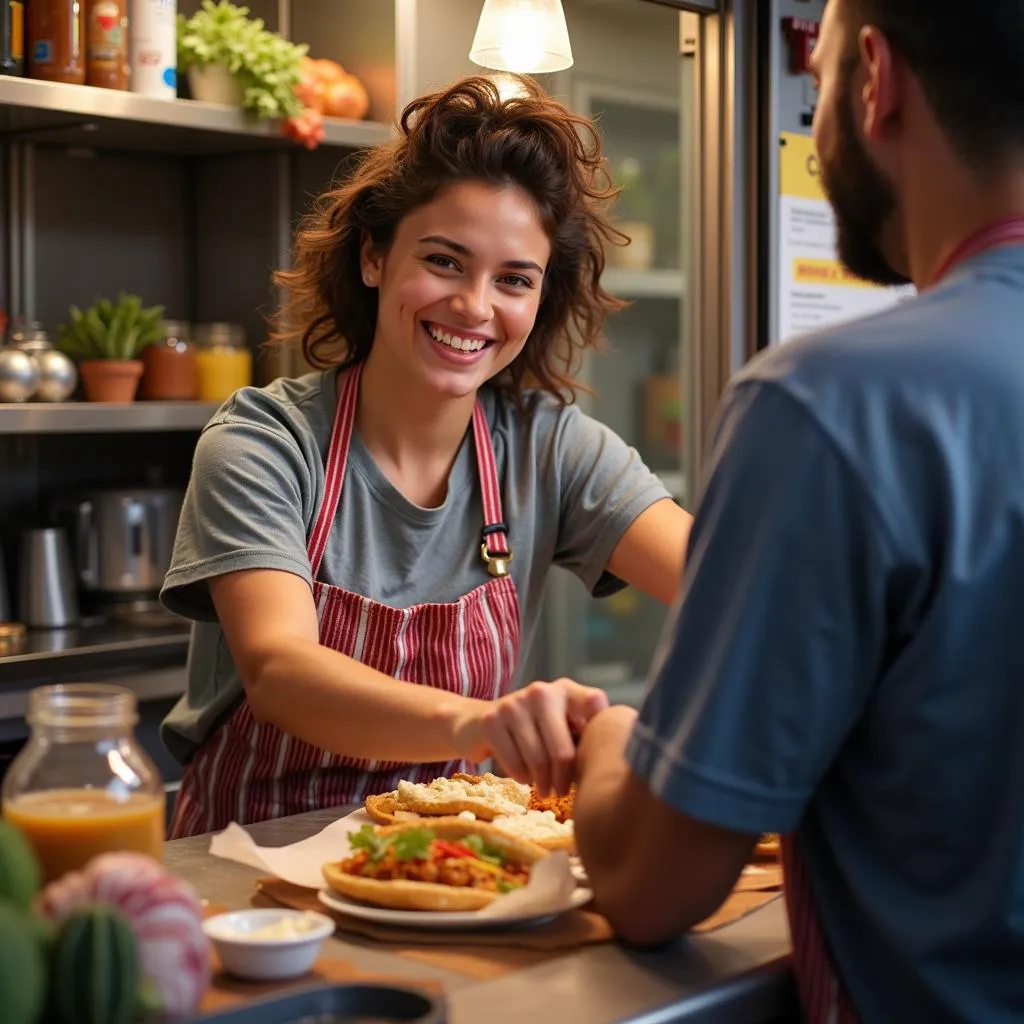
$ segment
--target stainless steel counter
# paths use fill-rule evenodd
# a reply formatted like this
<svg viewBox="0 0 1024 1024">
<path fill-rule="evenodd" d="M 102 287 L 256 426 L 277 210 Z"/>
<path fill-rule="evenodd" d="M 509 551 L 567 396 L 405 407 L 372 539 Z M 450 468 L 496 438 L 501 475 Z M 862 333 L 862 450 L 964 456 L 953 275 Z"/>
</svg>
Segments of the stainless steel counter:
<svg viewBox="0 0 1024 1024">
<path fill-rule="evenodd" d="M 583 948 L 536 966 L 483 982 L 422 965 L 389 952 L 387 945 L 349 936 L 329 940 L 335 954 L 366 970 L 414 979 L 435 979 L 445 984 L 450 1005 L 450 1024 L 516 1024 L 553 1021 L 563 1024 L 668 1024 L 675 1021 L 762 1024 L 769 1021 L 795 1020 L 788 963 L 789 941 L 783 905 L 779 899 L 749 916 L 713 933 L 695 936 L 655 952 L 634 952 L 612 943 Z M 208 856 L 209 836 L 168 842 L 165 865 L 195 886 L 202 897 L 234 907 L 248 906 L 258 871 Z M 309 836 L 344 812 L 320 811 L 251 826 L 251 834 L 262 845 L 283 845 Z"/>
</svg>

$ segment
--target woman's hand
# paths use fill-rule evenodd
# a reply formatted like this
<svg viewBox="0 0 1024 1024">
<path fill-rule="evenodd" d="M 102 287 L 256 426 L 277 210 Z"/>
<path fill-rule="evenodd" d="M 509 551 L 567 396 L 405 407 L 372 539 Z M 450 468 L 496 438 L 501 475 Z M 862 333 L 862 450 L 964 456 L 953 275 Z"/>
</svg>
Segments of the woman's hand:
<svg viewBox="0 0 1024 1024">
<path fill-rule="evenodd" d="M 576 747 L 574 735 L 582 732 L 588 721 L 609 705 L 604 691 L 584 686 L 565 678 L 548 683 L 535 682 L 492 703 L 477 703 L 456 727 L 456 744 L 461 754 L 474 761 L 493 756 L 507 775 L 522 783 L 531 783 L 543 794 L 568 792 L 575 773 Z"/>
</svg>

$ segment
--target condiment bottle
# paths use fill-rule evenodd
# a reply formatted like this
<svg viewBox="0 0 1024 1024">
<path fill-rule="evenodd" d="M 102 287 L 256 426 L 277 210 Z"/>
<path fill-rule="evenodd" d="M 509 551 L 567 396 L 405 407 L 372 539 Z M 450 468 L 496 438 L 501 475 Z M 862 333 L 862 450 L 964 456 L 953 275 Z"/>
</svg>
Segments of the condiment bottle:
<svg viewBox="0 0 1024 1024">
<path fill-rule="evenodd" d="M 0 14 L 0 74 L 7 75 L 20 76 L 24 75 L 24 41 L 25 37 L 24 14 L 24 4 L 19 0 L 0 0 L 2 7 Z"/>
<path fill-rule="evenodd" d="M 144 369 L 138 397 L 147 400 L 193 400 L 198 397 L 199 385 L 199 374 L 196 353 L 190 337 L 190 325 L 184 322 L 164 321 L 162 337 L 145 348 L 141 353 Z"/>
<path fill-rule="evenodd" d="M 176 98 L 177 36 L 177 0 L 131 0 L 129 44 L 132 91 L 145 95 L 171 99 Z"/>
<path fill-rule="evenodd" d="M 83 866 L 95 856 L 108 851 L 132 850 L 161 860 L 164 835 L 165 797 L 158 770 L 133 736 L 138 718 L 135 694 L 127 689 L 108 685 L 72 684 L 42 687 L 31 691 L 26 719 L 31 729 L 29 740 L 9 766 L 2 784 L 2 809 L 4 818 L 21 829 L 40 860 L 46 883 Z"/>
<path fill-rule="evenodd" d="M 72 84 L 84 84 L 86 77 L 85 45 L 85 0 L 32 0 L 27 10 L 26 43 L 29 78 Z"/>
<path fill-rule="evenodd" d="M 197 360 L 199 371 L 199 399 L 206 401 L 223 401 L 230 397 L 235 391 L 252 383 L 252 353 L 246 345 L 244 330 L 240 325 L 227 323 L 210 323 L 201 325 L 197 329 Z"/>
<path fill-rule="evenodd" d="M 128 90 L 130 78 L 127 0 L 85 0 L 87 33 L 86 84 L 116 90 Z"/>
</svg>

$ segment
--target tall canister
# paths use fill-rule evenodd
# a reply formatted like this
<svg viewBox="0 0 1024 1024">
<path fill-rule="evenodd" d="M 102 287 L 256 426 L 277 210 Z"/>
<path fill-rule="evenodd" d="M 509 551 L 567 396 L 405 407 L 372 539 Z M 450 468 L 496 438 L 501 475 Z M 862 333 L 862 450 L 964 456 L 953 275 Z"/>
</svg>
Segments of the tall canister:
<svg viewBox="0 0 1024 1024">
<path fill-rule="evenodd" d="M 134 92 L 150 96 L 172 99 L 176 97 L 176 65 L 177 61 L 176 28 L 177 0 L 130 0 L 130 59 L 131 71 L 130 88 Z"/>
</svg>

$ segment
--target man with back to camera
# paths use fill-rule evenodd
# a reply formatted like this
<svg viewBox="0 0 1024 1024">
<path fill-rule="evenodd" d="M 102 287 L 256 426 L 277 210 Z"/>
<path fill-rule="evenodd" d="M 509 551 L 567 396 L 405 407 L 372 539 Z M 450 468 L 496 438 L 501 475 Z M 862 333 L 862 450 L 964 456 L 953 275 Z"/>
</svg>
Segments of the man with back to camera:
<svg viewBox="0 0 1024 1024">
<path fill-rule="evenodd" d="M 576 823 L 579 848 L 600 905 L 625 938 L 644 945 L 679 935 L 714 911 L 729 894 L 760 832 L 781 832 L 794 966 L 805 1017 L 811 1021 L 1002 1021 L 1024 1015 L 1024 24 L 1023 0 L 991 0 L 967 8 L 958 0 L 830 0 L 813 62 L 821 93 L 813 127 L 824 183 L 837 216 L 839 253 L 852 272 L 885 285 L 911 280 L 922 294 L 879 315 L 788 344 L 751 362 L 732 382 L 719 411 L 707 479 L 691 536 L 682 597 L 640 714 L 614 707 L 591 720 L 580 742 Z"/>
</svg>

